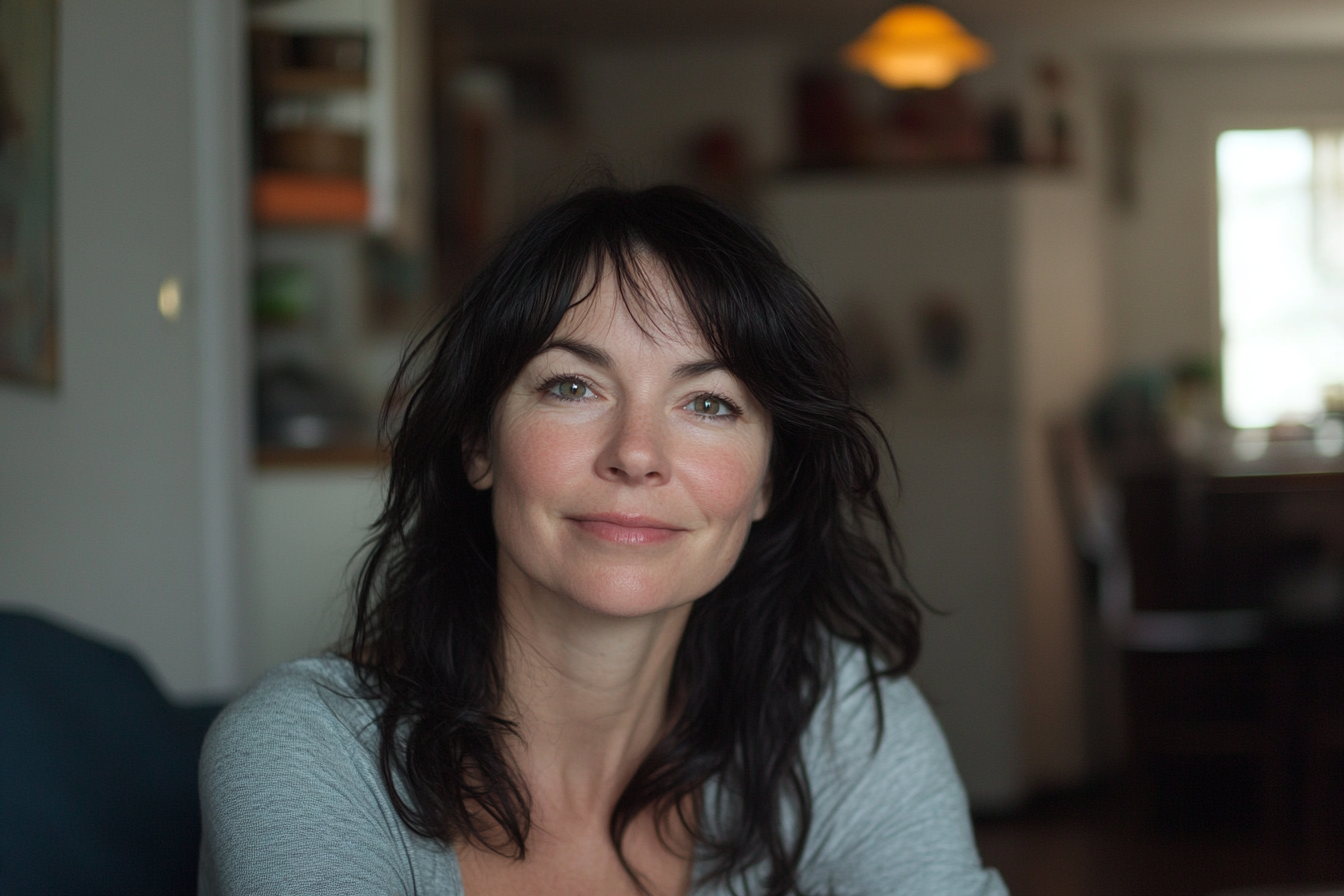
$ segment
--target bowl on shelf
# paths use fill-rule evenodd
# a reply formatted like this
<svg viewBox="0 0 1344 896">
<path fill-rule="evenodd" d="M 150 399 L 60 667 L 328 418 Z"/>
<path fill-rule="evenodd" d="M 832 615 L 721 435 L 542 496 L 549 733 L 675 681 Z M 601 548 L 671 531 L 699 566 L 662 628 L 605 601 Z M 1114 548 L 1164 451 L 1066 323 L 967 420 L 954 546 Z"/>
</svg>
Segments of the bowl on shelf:
<svg viewBox="0 0 1344 896">
<path fill-rule="evenodd" d="M 362 134 L 321 127 L 295 127 L 268 131 L 263 137 L 263 161 L 266 169 L 318 175 L 325 175 L 358 179 L 363 177 L 365 168 L 366 142 Z"/>
</svg>

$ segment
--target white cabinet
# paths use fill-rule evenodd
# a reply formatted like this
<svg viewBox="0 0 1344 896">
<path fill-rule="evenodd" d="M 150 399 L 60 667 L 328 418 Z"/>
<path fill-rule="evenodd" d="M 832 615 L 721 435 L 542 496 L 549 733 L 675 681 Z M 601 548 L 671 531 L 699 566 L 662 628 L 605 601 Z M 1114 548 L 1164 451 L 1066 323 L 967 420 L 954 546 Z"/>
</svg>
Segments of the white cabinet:
<svg viewBox="0 0 1344 896">
<path fill-rule="evenodd" d="M 1065 783 L 1084 774 L 1080 665 L 1072 560 L 1049 476 L 1045 442 L 1047 420 L 1080 404 L 1104 368 L 1104 329 L 1096 193 L 1077 174 L 988 172 L 915 174 L 827 174 L 792 178 L 769 187 L 762 201 L 763 219 L 785 252 L 816 288 L 850 338 L 889 352 L 895 381 L 860 394 L 890 439 L 900 472 L 900 496 L 891 477 L 886 480 L 914 583 L 934 611 L 927 614 L 925 652 L 915 674 L 943 725 L 974 803 L 985 810 L 1010 806 L 1035 785 Z M 956 353 L 959 325 L 963 325 L 960 361 Z"/>
</svg>

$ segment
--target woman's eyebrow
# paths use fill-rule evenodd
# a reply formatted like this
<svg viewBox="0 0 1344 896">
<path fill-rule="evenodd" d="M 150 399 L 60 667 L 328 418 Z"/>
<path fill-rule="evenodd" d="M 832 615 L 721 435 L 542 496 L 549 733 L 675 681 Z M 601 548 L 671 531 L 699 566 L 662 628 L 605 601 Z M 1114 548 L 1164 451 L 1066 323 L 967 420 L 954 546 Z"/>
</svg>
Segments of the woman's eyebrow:
<svg viewBox="0 0 1344 896">
<path fill-rule="evenodd" d="M 675 368 L 672 376 L 677 379 L 684 379 L 691 378 L 724 369 L 724 365 L 720 361 L 713 359 L 707 359 L 682 364 Z"/>
<path fill-rule="evenodd" d="M 554 350 L 566 351 L 593 365 L 609 370 L 614 366 L 612 359 L 609 354 L 597 347 L 583 342 L 565 339 L 554 339 L 545 344 L 539 354 Z"/>
<path fill-rule="evenodd" d="M 564 351 L 574 355 L 587 362 L 607 370 L 613 369 L 614 362 L 610 355 L 596 346 L 580 341 L 562 338 L 552 340 L 545 344 L 539 354 L 554 350 Z M 716 359 L 709 358 L 680 364 L 674 369 L 671 376 L 676 379 L 687 379 L 724 369 L 724 365 Z"/>
</svg>

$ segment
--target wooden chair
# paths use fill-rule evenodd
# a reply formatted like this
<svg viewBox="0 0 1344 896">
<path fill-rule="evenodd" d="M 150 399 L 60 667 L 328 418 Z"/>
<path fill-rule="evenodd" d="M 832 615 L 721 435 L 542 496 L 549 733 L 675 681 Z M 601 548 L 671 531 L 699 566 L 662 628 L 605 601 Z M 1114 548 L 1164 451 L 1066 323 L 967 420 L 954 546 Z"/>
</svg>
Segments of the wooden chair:
<svg viewBox="0 0 1344 896">
<path fill-rule="evenodd" d="M 1304 714 L 1305 774 L 1304 778 L 1306 830 L 1309 842 L 1326 842 L 1330 837 L 1332 827 L 1340 826 L 1341 818 L 1339 794 L 1344 789 L 1335 787 L 1341 776 L 1336 774 L 1344 763 L 1344 625 L 1317 633 L 1314 644 L 1306 651 L 1306 674 L 1302 686 L 1305 708 Z"/>
<path fill-rule="evenodd" d="M 1244 764 L 1258 784 L 1260 814 L 1267 829 L 1285 830 L 1291 810 L 1291 724 L 1283 717 L 1285 684 L 1266 648 L 1266 615 L 1259 609 L 1222 601 L 1211 591 L 1200 476 L 1157 452 L 1149 452 L 1119 476 L 1091 453 L 1080 421 L 1065 419 L 1052 426 L 1049 440 L 1058 491 L 1082 567 L 1095 585 L 1087 609 L 1118 656 L 1124 761 L 1148 810 L 1161 810 L 1164 800 L 1158 784 L 1163 765 L 1205 766 L 1227 761 Z M 1113 699 L 1092 690 L 1089 700 Z"/>
</svg>

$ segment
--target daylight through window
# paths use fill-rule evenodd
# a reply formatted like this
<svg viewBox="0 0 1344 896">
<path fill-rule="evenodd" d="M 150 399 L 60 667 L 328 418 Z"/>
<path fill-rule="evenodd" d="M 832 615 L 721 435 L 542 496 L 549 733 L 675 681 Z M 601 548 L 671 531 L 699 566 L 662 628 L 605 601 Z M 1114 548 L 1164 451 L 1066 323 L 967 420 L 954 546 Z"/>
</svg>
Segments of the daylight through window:
<svg viewBox="0 0 1344 896">
<path fill-rule="evenodd" d="M 1238 427 L 1263 427 L 1289 420 L 1309 422 L 1324 411 L 1328 396 L 1344 394 L 1344 130 L 1277 129 L 1224 131 L 1217 140 L 1218 224 L 1224 408 L 1229 424 Z"/>
</svg>

